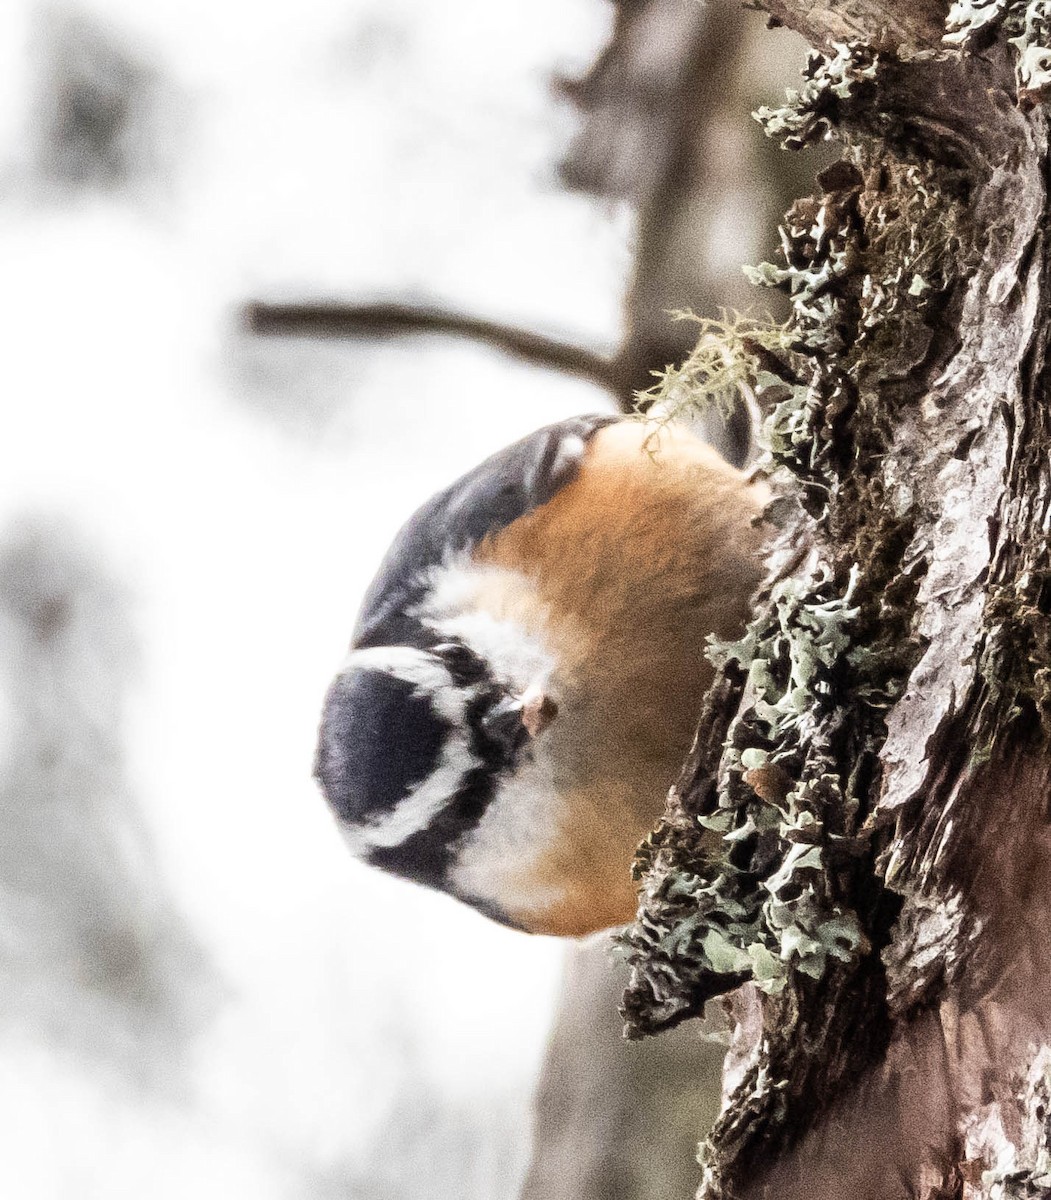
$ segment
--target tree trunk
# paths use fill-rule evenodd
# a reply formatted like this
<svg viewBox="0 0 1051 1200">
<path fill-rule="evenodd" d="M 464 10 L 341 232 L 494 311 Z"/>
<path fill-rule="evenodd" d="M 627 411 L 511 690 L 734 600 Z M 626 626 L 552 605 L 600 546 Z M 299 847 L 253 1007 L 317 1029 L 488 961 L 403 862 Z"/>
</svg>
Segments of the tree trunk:
<svg viewBox="0 0 1051 1200">
<path fill-rule="evenodd" d="M 626 982 L 622 964 L 611 959 L 607 939 L 600 938 L 570 947 L 557 1017 L 535 1103 L 533 1156 L 520 1200 L 643 1200 L 689 1196 L 696 1173 L 696 1149 L 701 1131 L 709 1129 L 718 1115 L 723 1046 L 705 1037 L 695 1023 L 648 1042 L 624 1043 L 616 1008 Z"/>
<path fill-rule="evenodd" d="M 1048 544 L 1051 435 L 1044 397 L 1049 313 L 1047 223 L 1048 133 L 1040 95 L 1051 82 L 1051 6 L 1044 0 L 941 4 L 914 0 L 768 0 L 771 12 L 817 45 L 802 92 L 763 120 L 790 147 L 833 136 L 844 144 L 844 160 L 819 176 L 819 195 L 795 203 L 782 230 L 784 264 L 760 266 L 757 277 L 791 294 L 789 328 L 742 339 L 766 422 L 777 526 L 756 618 L 742 642 L 724 648 L 696 743 L 662 825 L 640 855 L 648 870 L 639 920 L 626 937 L 634 973 L 624 1004 L 630 1035 L 653 1033 L 700 1013 L 708 997 L 740 987 L 732 1004 L 740 1021 L 723 1112 L 705 1148 L 702 1197 L 1029 1197 L 1051 1190 L 1051 837 L 1048 825 L 1051 712 L 1051 557 Z"/>
</svg>

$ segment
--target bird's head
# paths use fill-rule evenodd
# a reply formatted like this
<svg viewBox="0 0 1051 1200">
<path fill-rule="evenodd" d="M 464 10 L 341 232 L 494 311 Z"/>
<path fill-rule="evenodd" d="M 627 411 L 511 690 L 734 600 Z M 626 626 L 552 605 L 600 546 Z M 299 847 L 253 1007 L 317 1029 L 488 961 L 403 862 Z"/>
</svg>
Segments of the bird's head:
<svg viewBox="0 0 1051 1200">
<path fill-rule="evenodd" d="M 314 772 L 352 850 L 367 862 L 431 887 L 453 892 L 498 921 L 514 924 L 496 905 L 458 890 L 450 877 L 459 845 L 478 828 L 501 784 L 532 760 L 537 741 L 557 717 L 557 703 L 540 687 L 497 678 L 487 660 L 462 641 L 450 640 L 424 646 L 379 646 L 353 651 L 328 690 L 323 709 Z"/>
</svg>

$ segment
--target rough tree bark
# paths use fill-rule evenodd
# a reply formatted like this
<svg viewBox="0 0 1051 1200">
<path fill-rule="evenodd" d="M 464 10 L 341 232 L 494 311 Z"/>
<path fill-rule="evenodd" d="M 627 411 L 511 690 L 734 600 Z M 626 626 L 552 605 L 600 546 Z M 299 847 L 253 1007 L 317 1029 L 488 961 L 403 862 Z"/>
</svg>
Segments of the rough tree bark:
<svg viewBox="0 0 1051 1200">
<path fill-rule="evenodd" d="M 793 206 L 782 229 L 784 263 L 759 267 L 758 278 L 789 293 L 794 311 L 787 330 L 744 338 L 747 363 L 764 406 L 778 527 L 755 620 L 741 643 L 724 647 L 696 744 L 661 825 L 639 856 L 646 878 L 639 918 L 626 939 L 634 971 L 624 1006 L 630 1035 L 654 1033 L 700 1013 L 709 997 L 733 990 L 738 1032 L 727 1069 L 725 1109 L 704 1148 L 702 1197 L 1023 1197 L 1051 1195 L 1051 838 L 1048 822 L 1051 715 L 1051 423 L 1045 401 L 1051 293 L 1048 229 L 1048 127 L 1041 96 L 1051 84 L 1051 4 L 1046 0 L 865 0 L 767 0 L 773 17 L 805 34 L 815 47 L 802 91 L 764 121 L 789 146 L 833 136 L 843 142 L 843 161 L 821 173 L 818 194 Z"/>
</svg>

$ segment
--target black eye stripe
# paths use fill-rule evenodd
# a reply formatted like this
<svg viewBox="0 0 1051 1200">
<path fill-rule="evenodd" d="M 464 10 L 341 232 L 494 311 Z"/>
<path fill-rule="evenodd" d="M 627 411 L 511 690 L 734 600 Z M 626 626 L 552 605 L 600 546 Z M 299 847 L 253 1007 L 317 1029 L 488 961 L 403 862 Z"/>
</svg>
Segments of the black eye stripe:
<svg viewBox="0 0 1051 1200">
<path fill-rule="evenodd" d="M 455 684 L 461 687 L 470 686 L 491 678 L 486 661 L 463 642 L 444 642 L 431 647 L 430 652 L 440 660 L 449 672 Z"/>
<path fill-rule="evenodd" d="M 495 795 L 495 781 L 491 773 L 484 769 L 473 771 L 467 776 L 451 801 L 451 806 L 463 826 L 457 834 L 457 838 L 477 826 Z"/>
<path fill-rule="evenodd" d="M 508 746 L 486 734 L 484 719 L 493 707 L 506 697 L 506 692 L 495 684 L 490 687 L 480 689 L 467 705 L 464 712 L 465 723 L 469 732 L 471 752 L 483 762 L 491 774 L 506 774 L 514 768 L 518 755 L 509 756 Z"/>
<path fill-rule="evenodd" d="M 371 850 L 366 857 L 369 863 L 399 877 L 439 890 L 443 889 L 452 855 L 452 847 L 434 835 L 430 827 L 412 835 L 403 842 L 391 847 L 378 847 Z"/>
</svg>

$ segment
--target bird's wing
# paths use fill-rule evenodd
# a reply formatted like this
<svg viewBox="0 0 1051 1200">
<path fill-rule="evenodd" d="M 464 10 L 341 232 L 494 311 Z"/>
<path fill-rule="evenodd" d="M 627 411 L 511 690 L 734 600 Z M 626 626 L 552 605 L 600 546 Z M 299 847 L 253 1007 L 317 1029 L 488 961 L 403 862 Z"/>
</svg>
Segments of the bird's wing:
<svg viewBox="0 0 1051 1200">
<path fill-rule="evenodd" d="M 553 498 L 559 490 L 575 477 L 585 454 L 588 440 L 600 429 L 623 418 L 606 415 L 574 417 L 542 428 L 490 457 L 423 505 L 398 533 L 364 599 L 352 642 L 357 647 L 411 642 L 411 635 L 420 625 L 409 613 L 425 591 L 427 570 L 468 549 Z"/>
</svg>

